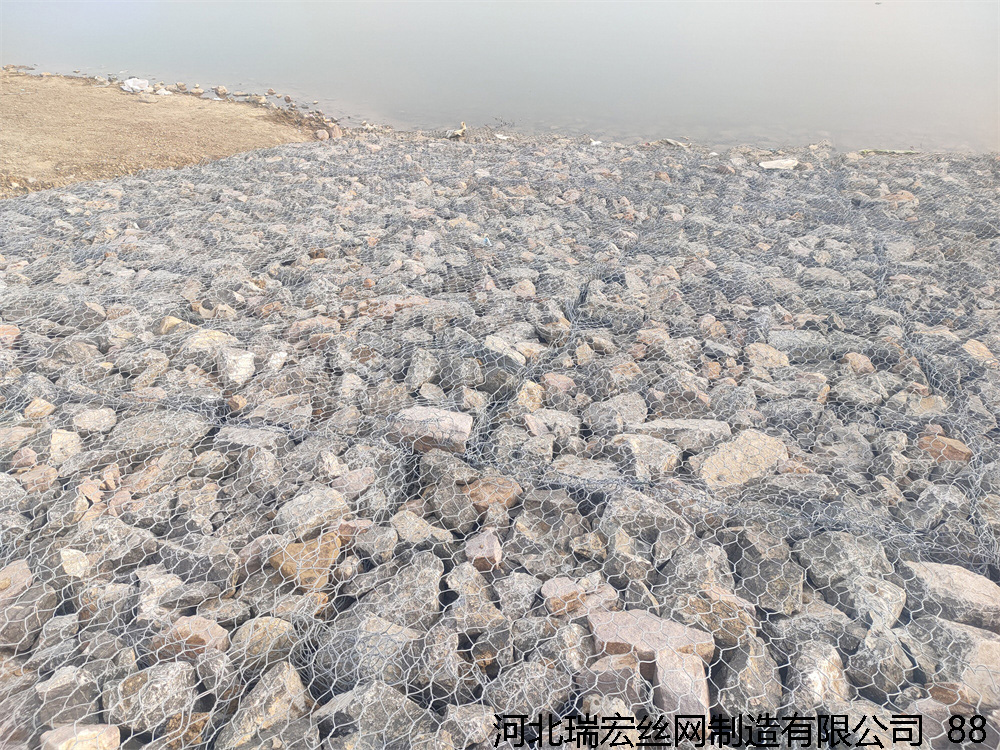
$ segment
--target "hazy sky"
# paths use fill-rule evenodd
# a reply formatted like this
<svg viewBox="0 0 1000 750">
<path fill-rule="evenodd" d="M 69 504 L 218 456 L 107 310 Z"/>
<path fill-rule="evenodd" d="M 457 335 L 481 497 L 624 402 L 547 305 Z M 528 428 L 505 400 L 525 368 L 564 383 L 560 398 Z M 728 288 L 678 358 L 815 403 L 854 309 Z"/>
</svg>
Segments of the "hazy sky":
<svg viewBox="0 0 1000 750">
<path fill-rule="evenodd" d="M 275 89 L 321 103 L 325 111 L 420 127 L 491 124 L 497 117 L 523 128 L 586 131 L 604 137 L 692 137 L 704 142 L 764 141 L 801 144 L 829 136 L 839 146 L 1000 149 L 1000 2 L 853 0 L 777 2 L 419 2 L 29 2 L 1 0 L 0 62 L 39 65 L 52 71 L 118 72 L 234 88 Z"/>
</svg>

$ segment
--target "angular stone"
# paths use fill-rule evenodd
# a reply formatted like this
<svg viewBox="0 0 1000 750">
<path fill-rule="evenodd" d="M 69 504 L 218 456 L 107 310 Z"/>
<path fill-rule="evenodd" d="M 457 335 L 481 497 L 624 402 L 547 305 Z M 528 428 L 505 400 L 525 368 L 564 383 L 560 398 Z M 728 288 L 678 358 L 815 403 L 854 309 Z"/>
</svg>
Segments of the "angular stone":
<svg viewBox="0 0 1000 750">
<path fill-rule="evenodd" d="M 645 422 L 648 412 L 648 408 L 645 400 L 641 394 L 634 392 L 617 395 L 605 401 L 592 404 L 583 411 L 583 423 L 596 435 L 612 435 Z"/>
<path fill-rule="evenodd" d="M 457 594 L 458 598 L 448 606 L 447 614 L 455 623 L 460 632 L 473 638 L 490 629 L 501 627 L 506 623 L 506 619 L 493 603 L 492 594 L 483 575 L 469 563 L 464 563 L 455 567 L 445 578 L 448 588 Z"/>
<path fill-rule="evenodd" d="M 468 494 L 475 509 L 481 514 L 485 514 L 491 506 L 497 505 L 505 509 L 510 509 L 517 501 L 523 493 L 521 486 L 512 479 L 504 477 L 484 477 L 463 485 L 463 491 Z"/>
<path fill-rule="evenodd" d="M 315 711 L 314 715 L 324 732 L 330 732 L 335 735 L 356 732 L 366 744 L 362 747 L 404 747 L 415 734 L 428 729 L 431 720 L 427 711 L 384 682 L 373 680 L 338 695 Z"/>
<path fill-rule="evenodd" d="M 706 633 L 673 621 L 665 620 L 649 612 L 633 610 L 619 612 L 592 610 L 586 615 L 599 654 L 614 654 L 633 653 L 643 664 L 652 664 L 659 653 L 696 654 L 706 663 L 710 661 L 715 650 L 714 640 Z"/>
<path fill-rule="evenodd" d="M 196 697 L 195 693 L 196 679 L 194 666 L 181 662 L 168 662 L 151 666 L 121 680 L 105 686 L 102 695 L 102 704 L 107 707 L 106 712 L 108 718 L 113 724 L 126 726 L 135 732 L 153 732 L 171 716 L 191 709 Z"/>
<path fill-rule="evenodd" d="M 339 492 L 325 487 L 315 486 L 303 490 L 279 509 L 274 519 L 274 531 L 278 534 L 289 534 L 301 541 L 311 540 L 325 530 L 334 530 L 339 527 L 341 520 L 351 512 L 350 507 Z"/>
<path fill-rule="evenodd" d="M 166 570 L 181 577 L 185 581 L 191 583 L 203 582 L 216 585 L 224 592 L 229 590 L 235 583 L 240 564 L 239 557 L 223 539 L 190 533 L 183 538 L 183 544 L 164 542 L 160 548 L 160 556 Z"/>
<path fill-rule="evenodd" d="M 847 658 L 846 673 L 861 695 L 878 703 L 884 703 L 897 695 L 907 685 L 913 665 L 901 643 L 898 635 L 893 631 L 876 627 L 871 629 L 858 649 Z"/>
<path fill-rule="evenodd" d="M 819 590 L 828 589 L 836 594 L 843 592 L 845 582 L 859 575 L 867 575 L 878 578 L 892 573 L 893 569 L 881 544 L 873 538 L 844 532 L 821 532 L 799 542 L 794 547 L 795 557 L 806 570 L 810 580 Z"/>
<path fill-rule="evenodd" d="M 745 347 L 745 351 L 747 359 L 752 367 L 776 368 L 781 367 L 786 367 L 790 364 L 787 355 L 771 346 L 759 342 L 749 344 Z"/>
<path fill-rule="evenodd" d="M 926 679 L 929 687 L 947 688 L 960 700 L 983 709 L 1000 709 L 1000 637 L 992 632 L 934 617 L 928 616 L 914 619 L 898 631 L 901 641 Z"/>
<path fill-rule="evenodd" d="M 280 662 L 269 669 L 257 684 L 241 702 L 235 715 L 223 728 L 215 742 L 216 750 L 247 750 L 262 747 L 261 741 L 268 731 L 307 715 L 314 702 L 294 667 L 289 662 Z"/>
<path fill-rule="evenodd" d="M 118 750 L 121 741 L 119 727 L 105 724 L 75 725 L 63 726 L 47 731 L 41 735 L 41 750 Z"/>
<path fill-rule="evenodd" d="M 641 482 L 656 482 L 670 475 L 679 467 L 682 457 L 681 449 L 665 441 L 647 435 L 633 434 L 619 434 L 612 438 L 606 450 L 624 473 Z"/>
<path fill-rule="evenodd" d="M 584 695 L 591 693 L 611 697 L 618 697 L 624 700 L 629 710 L 634 711 L 650 705 L 652 696 L 650 688 L 642 674 L 640 661 L 634 653 L 619 654 L 602 656 L 579 672 L 575 677 L 574 681 L 578 692 Z"/>
<path fill-rule="evenodd" d="M 938 463 L 953 462 L 968 463 L 975 454 L 973 450 L 959 440 L 938 435 L 924 435 L 917 440 L 917 447 Z"/>
<path fill-rule="evenodd" d="M 782 684 L 777 663 L 769 654 L 765 645 L 759 638 L 749 638 L 736 647 L 725 651 L 718 665 L 713 668 L 713 682 L 718 688 L 718 703 L 731 716 L 750 714 L 774 713 L 780 704 L 782 696 Z"/>
<path fill-rule="evenodd" d="M 411 674 L 418 659 L 423 634 L 374 615 L 349 611 L 335 619 L 321 636 L 310 662 L 311 674 L 317 688 L 343 692 L 376 679 L 391 685 L 403 685 Z"/>
<path fill-rule="evenodd" d="M 487 529 L 482 532 L 472 536 L 466 541 L 465 550 L 466 559 L 473 564 L 478 571 L 485 572 L 497 569 L 502 561 L 502 544 L 495 531 L 491 529 Z"/>
<path fill-rule="evenodd" d="M 525 616 L 535 605 L 542 583 L 538 578 L 522 572 L 515 571 L 508 576 L 494 581 L 493 587 L 497 594 L 501 610 L 509 619 L 517 619 Z"/>
<path fill-rule="evenodd" d="M 785 702 L 796 708 L 803 714 L 812 713 L 835 701 L 842 702 L 850 700 L 850 689 L 844 672 L 842 660 L 839 651 L 831 644 L 820 641 L 804 643 L 795 650 L 789 661 L 786 680 L 788 692 Z"/>
<path fill-rule="evenodd" d="M 444 563 L 430 551 L 423 551 L 414 555 L 409 565 L 404 566 L 387 582 L 377 587 L 352 608 L 359 613 L 369 612 L 401 626 L 425 631 L 435 622 L 441 611 L 441 604 L 439 600 L 441 580 L 444 573 Z"/>
<path fill-rule="evenodd" d="M 430 407 L 415 406 L 404 410 L 398 413 L 388 435 L 389 439 L 412 446 L 415 450 L 424 452 L 435 448 L 456 453 L 464 453 L 473 425 L 473 419 L 471 415 Z"/>
<path fill-rule="evenodd" d="M 831 598 L 831 603 L 848 613 L 853 618 L 858 619 L 877 627 L 890 628 L 895 625 L 901 614 L 906 600 L 906 594 L 903 589 L 888 581 L 865 575 L 844 579 L 839 589 Z"/>
<path fill-rule="evenodd" d="M 716 420 L 698 419 L 656 419 L 637 426 L 634 432 L 667 441 L 685 452 L 701 452 L 732 436 L 732 432 L 728 423 Z"/>
<path fill-rule="evenodd" d="M 750 481 L 770 474 L 779 462 L 788 458 L 787 450 L 782 441 L 755 430 L 744 430 L 735 439 L 717 447 L 708 453 L 700 455 L 692 463 L 692 468 L 700 479 L 712 490 L 737 487 Z"/>
<path fill-rule="evenodd" d="M 48 584 L 34 581 L 24 562 L 20 561 L 4 568 L 0 573 L 0 649 L 9 649 L 15 651 L 23 651 L 31 648 L 43 626 L 53 615 L 58 605 L 58 598 L 55 592 Z"/>
<path fill-rule="evenodd" d="M 141 457 L 173 447 L 192 448 L 209 433 L 212 427 L 211 423 L 196 414 L 188 412 L 153 411 L 137 416 L 128 418 L 118 423 L 109 435 L 109 443 L 119 450 L 131 454 L 135 457 Z"/>
<path fill-rule="evenodd" d="M 251 619 L 244 623 L 232 634 L 229 647 L 226 653 L 237 670 L 253 676 L 263 673 L 287 659 L 295 642 L 294 628 L 290 622 L 280 618 L 263 616 Z"/>
<path fill-rule="evenodd" d="M 1000 587 L 988 579 L 958 566 L 925 562 L 903 562 L 900 572 L 906 591 L 906 607 L 913 617 L 934 616 L 1000 633 Z"/>
<path fill-rule="evenodd" d="M 565 577 L 554 577 L 545 582 L 541 588 L 541 593 L 544 604 L 549 613 L 555 616 L 562 616 L 577 610 L 584 605 L 587 592 L 586 588 L 573 579 Z"/>
<path fill-rule="evenodd" d="M 430 690 L 431 695 L 440 700 L 449 700 L 463 702 L 473 701 L 480 683 L 477 677 L 479 673 L 475 665 L 460 652 L 461 637 L 455 623 L 449 618 L 442 618 L 431 627 L 421 641 L 415 672 L 410 681 L 416 688 Z"/>
<path fill-rule="evenodd" d="M 87 719 L 96 719 L 99 713 L 98 704 L 100 689 L 97 681 L 92 674 L 83 668 L 74 666 L 65 666 L 60 668 L 47 680 L 34 686 L 41 704 L 38 715 L 39 724 L 51 727 L 56 727 L 66 724 L 85 723 Z"/>
<path fill-rule="evenodd" d="M 229 647 L 229 634 L 225 629 L 212 620 L 198 616 L 185 616 L 177 619 L 169 629 L 153 637 L 150 643 L 150 649 L 157 660 L 164 661 L 175 660 L 193 663 L 208 650 L 226 651 Z"/>
<path fill-rule="evenodd" d="M 521 662 L 506 669 L 485 688 L 484 697 L 487 704 L 493 707 L 498 714 L 515 715 L 530 715 L 537 712 L 548 713 L 556 713 L 569 698 L 572 690 L 572 679 L 568 673 L 540 662 Z"/>
<path fill-rule="evenodd" d="M 340 538 L 335 534 L 322 535 L 303 543 L 290 543 L 283 546 L 270 558 L 270 565 L 286 580 L 292 581 L 301 589 L 321 589 L 328 583 L 331 570 L 340 552 Z"/>
</svg>

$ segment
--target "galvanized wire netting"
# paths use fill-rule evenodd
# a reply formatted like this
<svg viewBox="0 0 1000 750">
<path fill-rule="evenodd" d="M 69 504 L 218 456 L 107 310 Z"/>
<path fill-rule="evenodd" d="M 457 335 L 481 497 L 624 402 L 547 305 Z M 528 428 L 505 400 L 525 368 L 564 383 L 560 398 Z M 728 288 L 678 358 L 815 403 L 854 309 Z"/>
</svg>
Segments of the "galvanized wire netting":
<svg viewBox="0 0 1000 750">
<path fill-rule="evenodd" d="M 907 746 L 908 717 L 921 716 L 923 744 L 950 748 L 954 739 L 995 748 L 1000 717 L 1000 353 L 998 163 L 994 156 L 843 154 L 823 145 L 791 154 L 527 139 L 482 133 L 463 143 L 405 134 L 369 134 L 242 155 L 209 165 L 35 194 L 0 204 L 0 740 L 2 748 L 506 748 L 554 730 L 569 745 L 637 746 L 658 725 L 678 745 L 676 716 L 706 717 L 685 742 L 734 743 L 733 734 L 776 728 L 776 746 Z M 811 744 L 788 730 L 794 716 L 814 726 Z"/>
</svg>

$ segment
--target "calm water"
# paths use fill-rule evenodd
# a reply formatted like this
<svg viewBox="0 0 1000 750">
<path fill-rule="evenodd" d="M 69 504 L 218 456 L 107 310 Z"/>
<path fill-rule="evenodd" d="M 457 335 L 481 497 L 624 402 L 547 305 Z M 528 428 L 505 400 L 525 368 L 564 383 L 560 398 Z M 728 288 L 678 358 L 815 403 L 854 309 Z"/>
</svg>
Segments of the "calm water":
<svg viewBox="0 0 1000 750">
<path fill-rule="evenodd" d="M 840 147 L 1000 150 L 1000 2 L 857 0 L 774 2 L 372 2 L 31 2 L 0 0 L 0 60 L 58 72 L 111 73 L 261 92 L 271 87 L 351 122 L 363 119 L 411 128 L 496 125 L 528 132 L 555 130 L 617 140 L 689 138 L 715 147 L 750 142 L 762 145 L 804 145 L 827 137 Z"/>
</svg>

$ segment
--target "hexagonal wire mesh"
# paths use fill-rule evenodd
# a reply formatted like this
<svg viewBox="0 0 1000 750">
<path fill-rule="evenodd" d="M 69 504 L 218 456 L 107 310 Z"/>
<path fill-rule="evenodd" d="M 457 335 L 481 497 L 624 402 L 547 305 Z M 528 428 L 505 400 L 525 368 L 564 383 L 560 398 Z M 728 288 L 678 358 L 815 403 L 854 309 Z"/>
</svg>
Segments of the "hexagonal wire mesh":
<svg viewBox="0 0 1000 750">
<path fill-rule="evenodd" d="M 647 146 L 588 146 L 568 139 L 494 139 L 488 132 L 461 144 L 412 134 L 358 134 L 339 141 L 244 154 L 214 164 L 35 194 L 0 204 L 0 745 L 15 748 L 482 748 L 517 744 L 496 739 L 495 715 L 539 717 L 564 720 L 577 713 L 624 722 L 597 739 L 626 748 L 656 722 L 683 714 L 740 719 L 746 727 L 826 714 L 847 731 L 840 740 L 892 743 L 900 717 L 921 715 L 925 742 L 945 747 L 952 713 L 996 731 L 1000 701 L 1000 466 L 996 422 L 1000 409 L 998 162 L 992 157 L 838 154 L 824 143 L 771 170 L 771 152 Z M 717 719 L 708 741 L 734 741 Z"/>
</svg>

